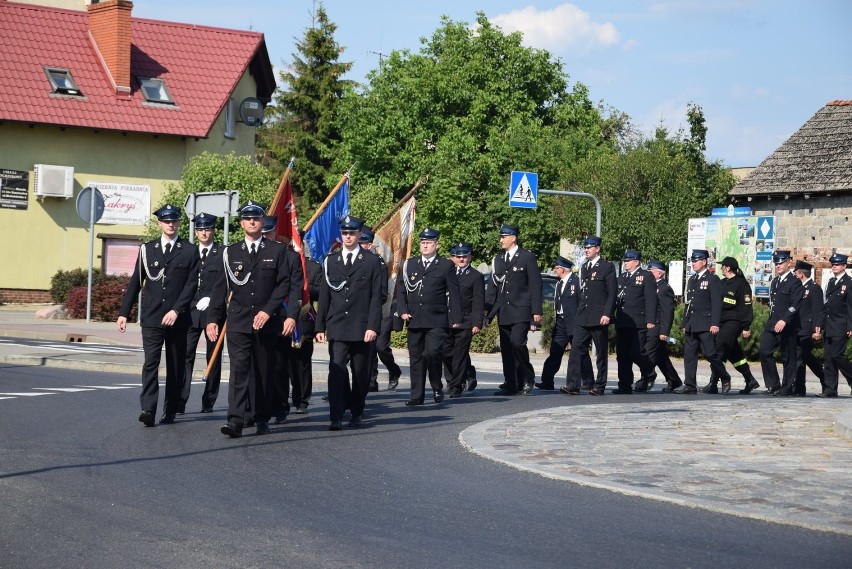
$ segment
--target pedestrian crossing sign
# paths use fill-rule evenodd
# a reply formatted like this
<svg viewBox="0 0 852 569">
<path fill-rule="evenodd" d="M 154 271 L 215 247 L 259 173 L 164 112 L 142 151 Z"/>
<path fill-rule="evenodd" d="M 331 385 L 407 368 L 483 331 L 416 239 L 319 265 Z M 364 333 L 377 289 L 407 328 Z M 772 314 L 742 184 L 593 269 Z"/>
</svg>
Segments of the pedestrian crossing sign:
<svg viewBox="0 0 852 569">
<path fill-rule="evenodd" d="M 513 171 L 511 174 L 511 178 L 509 190 L 509 207 L 529 208 L 534 209 L 537 207 L 538 181 L 538 173 Z"/>
</svg>

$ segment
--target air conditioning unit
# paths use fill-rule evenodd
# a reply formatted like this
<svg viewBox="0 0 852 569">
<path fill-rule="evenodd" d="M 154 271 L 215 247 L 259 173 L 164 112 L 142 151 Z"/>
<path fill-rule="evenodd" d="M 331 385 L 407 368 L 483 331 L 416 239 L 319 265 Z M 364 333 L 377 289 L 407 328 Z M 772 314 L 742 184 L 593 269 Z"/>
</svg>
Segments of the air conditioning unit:
<svg viewBox="0 0 852 569">
<path fill-rule="evenodd" d="M 74 185 L 74 167 L 39 164 L 34 164 L 34 189 L 36 197 L 43 197 L 72 198 Z"/>
</svg>

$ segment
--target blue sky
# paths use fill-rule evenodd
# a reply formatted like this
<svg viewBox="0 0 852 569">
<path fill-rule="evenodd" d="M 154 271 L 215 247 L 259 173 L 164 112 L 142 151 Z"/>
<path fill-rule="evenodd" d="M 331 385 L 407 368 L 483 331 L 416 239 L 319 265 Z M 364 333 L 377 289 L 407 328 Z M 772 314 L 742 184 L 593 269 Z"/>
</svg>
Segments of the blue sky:
<svg viewBox="0 0 852 569">
<path fill-rule="evenodd" d="M 852 35 L 847 28 L 852 20 L 852 3 L 847 0 L 672 0 L 478 1 L 325 0 L 328 17 L 337 25 L 336 39 L 345 49 L 341 59 L 355 64 L 347 78 L 360 81 L 379 63 L 379 54 L 398 49 L 420 50 L 420 38 L 431 36 L 444 14 L 456 21 L 473 22 L 478 10 L 506 31 L 523 31 L 527 45 L 545 49 L 561 59 L 572 83 L 580 81 L 590 87 L 591 97 L 626 113 L 642 131 L 651 132 L 662 122 L 671 130 L 686 127 L 685 110 L 690 101 L 703 107 L 708 127 L 708 157 L 733 167 L 756 166 L 824 105 L 835 99 L 852 99 Z M 133 14 L 142 17 L 264 32 L 273 66 L 284 67 L 291 61 L 296 41 L 310 25 L 314 3 L 310 0 L 135 0 Z"/>
</svg>

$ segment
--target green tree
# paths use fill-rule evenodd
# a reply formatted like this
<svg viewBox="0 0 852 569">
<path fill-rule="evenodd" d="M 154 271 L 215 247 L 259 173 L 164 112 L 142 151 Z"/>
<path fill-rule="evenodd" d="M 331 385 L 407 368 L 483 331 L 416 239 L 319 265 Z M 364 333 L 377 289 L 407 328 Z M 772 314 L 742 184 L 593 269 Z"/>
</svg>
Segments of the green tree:
<svg viewBox="0 0 852 569">
<path fill-rule="evenodd" d="M 708 163 L 704 155 L 706 131 L 702 109 L 696 105 L 690 105 L 688 113 L 690 132 L 671 135 L 661 126 L 652 138 L 636 137 L 622 144 L 619 152 L 602 152 L 591 154 L 574 164 L 566 173 L 562 186 L 572 190 L 590 193 L 598 196 L 602 206 L 603 254 L 612 259 L 619 259 L 626 248 L 637 248 L 646 257 L 667 260 L 684 258 L 687 245 L 687 226 L 689 217 L 705 217 L 712 208 L 724 204 L 735 181 L 730 172 L 718 162 Z M 553 223 L 564 237 L 576 240 L 595 229 L 594 211 L 589 208 L 578 208 L 576 200 L 560 199 L 554 209 Z"/>
<path fill-rule="evenodd" d="M 275 171 L 283 172 L 291 157 L 296 157 L 296 165 L 291 175 L 293 184 L 300 196 L 300 209 L 308 209 L 320 204 L 343 171 L 332 171 L 333 156 L 340 137 L 335 119 L 338 102 L 346 91 L 351 89 L 351 82 L 341 78 L 351 67 L 351 63 L 338 61 L 343 50 L 334 39 L 336 25 L 330 21 L 321 2 L 315 11 L 313 24 L 296 45 L 297 50 L 289 67 L 279 73 L 285 88 L 276 92 L 274 103 L 266 109 L 268 123 L 258 131 L 258 145 L 261 161 Z"/>
<path fill-rule="evenodd" d="M 505 34 L 479 12 L 475 27 L 445 18 L 429 40 L 423 38 L 420 53 L 393 51 L 369 77 L 364 91 L 347 93 L 340 106 L 341 151 L 338 161 L 338 170 L 356 161 L 350 210 L 374 222 L 422 176 L 428 176 L 428 182 L 417 194 L 417 227 L 434 226 L 442 231 L 442 249 L 457 241 L 473 242 L 475 262 L 487 260 L 498 250 L 497 230 L 503 221 L 520 225 L 522 242 L 538 254 L 542 266 L 548 265 L 558 250 L 559 235 L 551 223 L 550 205 L 545 199 L 537 211 L 508 208 L 508 183 L 511 170 L 538 171 L 540 188 L 553 188 L 562 177 L 566 167 L 598 148 L 614 145 L 608 133 L 617 132 L 616 125 L 606 124 L 582 83 L 570 87 L 561 63 L 546 51 L 523 47 L 520 33 Z"/>
<path fill-rule="evenodd" d="M 268 206 L 273 198 L 277 187 L 278 180 L 266 167 L 252 162 L 249 156 L 219 155 L 206 152 L 192 158 L 182 171 L 181 181 L 177 184 L 166 184 L 166 191 L 154 210 L 168 203 L 182 207 L 190 193 L 196 193 L 239 190 L 241 204 L 250 199 Z M 147 229 L 148 238 L 154 238 L 160 234 L 157 224 L 152 222 Z M 184 218 L 179 230 L 181 237 L 188 238 L 189 225 Z M 233 218 L 231 226 L 232 233 L 239 230 L 239 221 Z M 219 228 L 223 229 L 220 221 Z"/>
</svg>

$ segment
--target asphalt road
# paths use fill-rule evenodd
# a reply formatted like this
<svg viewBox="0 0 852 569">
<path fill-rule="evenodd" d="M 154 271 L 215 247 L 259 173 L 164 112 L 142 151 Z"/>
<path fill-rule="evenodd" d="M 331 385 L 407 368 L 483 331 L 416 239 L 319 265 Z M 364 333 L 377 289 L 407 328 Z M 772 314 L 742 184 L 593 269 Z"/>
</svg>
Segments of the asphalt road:
<svg viewBox="0 0 852 569">
<path fill-rule="evenodd" d="M 327 432 L 327 407 L 316 398 L 309 414 L 272 428 L 272 435 L 231 440 L 218 433 L 226 404 L 221 399 L 214 415 L 187 414 L 175 425 L 144 429 L 137 420 L 139 391 L 135 376 L 0 365 L 0 393 L 30 393 L 0 400 L 0 566 L 20 568 L 215 567 L 407 567 L 652 567 L 847 568 L 852 557 L 852 540 L 847 536 L 812 531 L 662 503 L 549 479 L 486 460 L 464 450 L 458 442 L 459 432 L 473 423 L 506 414 L 561 404 L 559 397 L 497 398 L 486 388 L 453 403 L 406 409 L 407 392 L 370 394 L 364 429 Z"/>
</svg>

